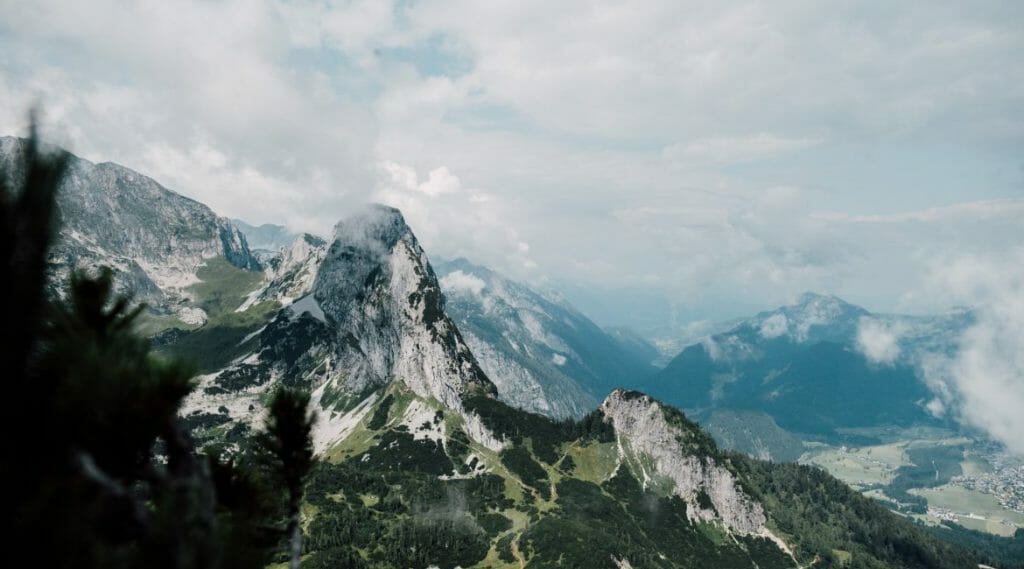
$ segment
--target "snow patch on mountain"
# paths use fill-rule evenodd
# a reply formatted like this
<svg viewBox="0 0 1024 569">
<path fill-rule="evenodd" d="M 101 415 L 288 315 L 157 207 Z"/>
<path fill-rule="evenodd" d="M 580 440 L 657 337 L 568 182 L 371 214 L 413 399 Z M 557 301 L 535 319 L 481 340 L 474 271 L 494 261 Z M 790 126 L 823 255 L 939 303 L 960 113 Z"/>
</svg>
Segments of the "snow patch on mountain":
<svg viewBox="0 0 1024 569">
<path fill-rule="evenodd" d="M 310 294 L 292 303 L 287 309 L 290 313 L 296 317 L 305 313 L 310 315 L 320 321 L 326 323 L 326 317 L 322 309 L 314 296 Z"/>
<path fill-rule="evenodd" d="M 759 329 L 762 337 L 769 339 L 780 337 L 788 332 L 788 321 L 785 314 L 778 313 L 766 318 L 761 324 Z"/>
<path fill-rule="evenodd" d="M 314 450 L 317 454 L 321 454 L 346 438 L 352 433 L 373 407 L 379 397 L 378 393 L 373 393 L 348 412 L 340 413 L 325 408 L 322 401 L 327 384 L 325 383 L 312 394 L 311 403 L 314 407 L 321 409 L 319 418 L 314 425 L 313 436 Z"/>
<path fill-rule="evenodd" d="M 207 313 L 202 309 L 195 307 L 181 307 L 176 310 L 174 314 L 181 321 L 186 324 L 194 326 L 199 326 L 203 324 L 207 321 L 208 317 Z"/>
</svg>

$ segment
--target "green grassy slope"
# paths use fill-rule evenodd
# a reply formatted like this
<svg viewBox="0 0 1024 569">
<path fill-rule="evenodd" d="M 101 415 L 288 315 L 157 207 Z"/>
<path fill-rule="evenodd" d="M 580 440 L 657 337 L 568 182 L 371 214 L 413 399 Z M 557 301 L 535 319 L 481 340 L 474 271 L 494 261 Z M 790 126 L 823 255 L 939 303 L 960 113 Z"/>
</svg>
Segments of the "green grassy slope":
<svg viewBox="0 0 1024 569">
<path fill-rule="evenodd" d="M 762 569 L 797 566 L 793 559 L 767 539 L 731 535 L 719 524 L 690 522 L 685 503 L 660 484 L 644 486 L 630 465 L 645 458 L 624 456 L 610 426 L 596 412 L 578 423 L 556 423 L 485 398 L 469 399 L 465 405 L 479 414 L 491 430 L 506 437 L 513 444 L 498 454 L 472 442 L 461 429 L 461 418 L 429 401 L 436 413 L 427 421 L 410 423 L 408 410 L 416 398 L 393 383 L 353 433 L 317 468 L 309 484 L 304 567 L 394 567 L 615 567 L 623 559 L 635 567 L 758 567 Z M 719 451 L 702 433 L 692 452 L 710 453 L 731 467 L 745 488 L 764 503 L 772 530 L 786 538 L 801 566 L 927 568 L 966 567 L 979 560 L 963 550 L 945 544 L 911 522 L 892 514 L 818 469 L 792 465 L 775 465 Z M 677 428 L 697 428 L 678 413 Z M 445 433 L 442 440 L 427 438 L 426 433 Z"/>
<path fill-rule="evenodd" d="M 235 312 L 243 303 L 247 295 L 258 287 L 263 277 L 262 273 L 237 268 L 219 256 L 210 260 L 196 272 L 201 281 L 188 288 L 197 306 L 207 313 L 208 321 L 196 329 L 177 331 L 172 340 L 158 345 L 158 352 L 178 357 L 194 364 L 203 373 L 220 369 L 236 358 L 249 352 L 256 346 L 257 339 L 253 334 L 268 322 L 280 307 L 276 302 L 265 302 L 256 304 L 241 312 Z"/>
</svg>

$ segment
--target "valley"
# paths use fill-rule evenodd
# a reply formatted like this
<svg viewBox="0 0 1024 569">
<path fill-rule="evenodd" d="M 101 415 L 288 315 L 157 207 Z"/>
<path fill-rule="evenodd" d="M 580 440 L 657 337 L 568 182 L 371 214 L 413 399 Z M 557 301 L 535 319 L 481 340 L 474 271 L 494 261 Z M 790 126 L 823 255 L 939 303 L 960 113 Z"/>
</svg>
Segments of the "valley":
<svg viewBox="0 0 1024 569">
<path fill-rule="evenodd" d="M 1020 528 L 1024 528 L 1024 508 L 1021 499 L 1023 464 L 988 441 L 978 440 L 939 430 L 924 433 L 917 430 L 905 433 L 891 433 L 886 437 L 893 441 L 885 444 L 857 447 L 810 444 L 808 450 L 800 459 L 801 463 L 820 467 L 869 496 L 914 519 L 937 526 L 943 521 L 951 521 L 967 528 L 1003 536 L 1011 536 Z M 913 503 L 914 498 L 924 498 L 927 504 Z"/>
</svg>

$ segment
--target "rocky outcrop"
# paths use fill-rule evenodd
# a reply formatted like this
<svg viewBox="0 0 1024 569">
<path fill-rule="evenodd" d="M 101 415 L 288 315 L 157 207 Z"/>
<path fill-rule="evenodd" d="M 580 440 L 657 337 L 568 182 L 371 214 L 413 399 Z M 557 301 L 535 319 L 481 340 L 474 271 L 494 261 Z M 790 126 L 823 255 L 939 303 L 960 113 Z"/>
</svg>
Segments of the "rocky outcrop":
<svg viewBox="0 0 1024 569">
<path fill-rule="evenodd" d="M 267 301 L 275 301 L 283 305 L 287 305 L 311 293 L 320 265 L 327 251 L 327 242 L 322 238 L 306 233 L 298 237 L 270 257 L 265 263 L 266 284 L 260 289 L 254 292 L 238 310 L 244 310 L 256 302 Z"/>
<path fill-rule="evenodd" d="M 724 465 L 705 453 L 693 453 L 688 439 L 704 434 L 690 431 L 689 426 L 672 424 L 666 417 L 666 409 L 650 397 L 634 392 L 616 390 L 606 398 L 600 409 L 614 427 L 623 453 L 630 452 L 639 455 L 638 462 L 644 462 L 644 457 L 654 466 L 655 473 L 640 473 L 642 480 L 657 475 L 672 482 L 675 493 L 687 503 L 688 516 L 693 520 L 707 521 L 720 520 L 729 530 L 745 535 L 764 535 L 766 518 L 762 506 L 743 491 L 733 473 Z"/>
</svg>

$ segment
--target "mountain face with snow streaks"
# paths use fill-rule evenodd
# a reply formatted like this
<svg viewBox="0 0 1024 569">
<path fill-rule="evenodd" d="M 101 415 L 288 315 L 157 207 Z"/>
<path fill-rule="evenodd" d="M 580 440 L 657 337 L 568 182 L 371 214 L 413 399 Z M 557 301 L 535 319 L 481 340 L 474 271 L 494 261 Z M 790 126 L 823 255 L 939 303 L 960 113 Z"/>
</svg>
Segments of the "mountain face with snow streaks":
<svg viewBox="0 0 1024 569">
<path fill-rule="evenodd" d="M 437 263 L 441 286 L 448 300 L 447 308 L 484 370 L 495 384 L 502 400 L 516 407 L 558 418 L 578 418 L 595 408 L 598 402 L 614 388 L 634 385 L 655 370 L 645 358 L 599 327 L 562 299 L 538 291 L 464 259 Z"/>
</svg>

